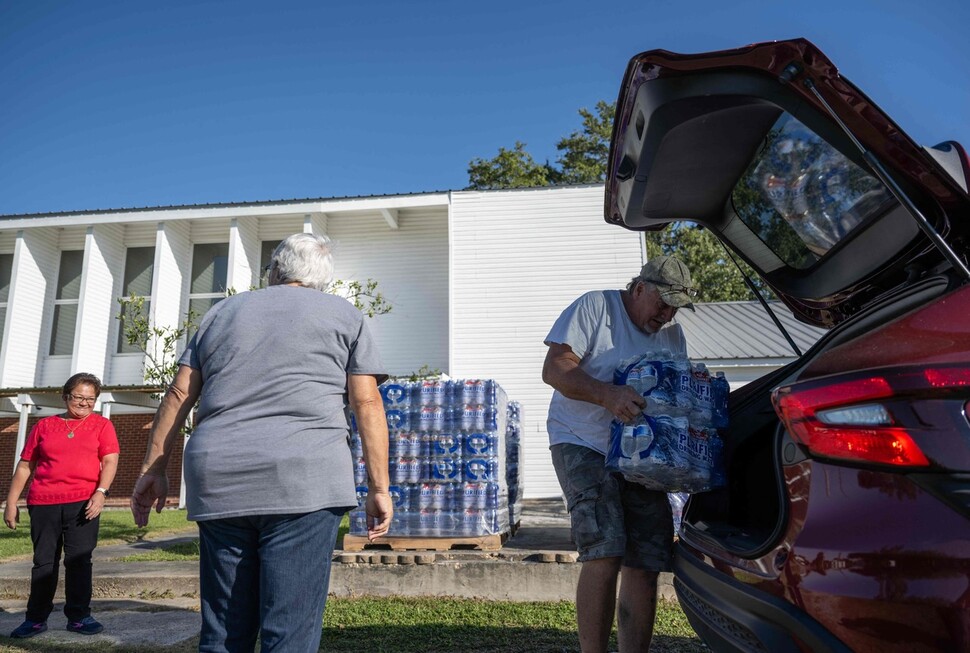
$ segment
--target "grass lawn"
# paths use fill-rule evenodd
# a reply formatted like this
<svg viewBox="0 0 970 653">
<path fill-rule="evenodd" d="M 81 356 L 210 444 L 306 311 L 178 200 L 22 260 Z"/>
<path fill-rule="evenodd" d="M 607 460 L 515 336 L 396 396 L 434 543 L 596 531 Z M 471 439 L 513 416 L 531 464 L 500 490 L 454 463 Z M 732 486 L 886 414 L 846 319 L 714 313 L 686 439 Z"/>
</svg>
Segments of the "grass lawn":
<svg viewBox="0 0 970 653">
<path fill-rule="evenodd" d="M 98 541 L 100 546 L 144 540 L 151 540 L 170 535 L 197 533 L 196 523 L 187 520 L 185 510 L 164 510 L 160 513 L 152 513 L 147 528 L 136 528 L 129 509 L 109 509 L 102 512 Z M 0 560 L 28 557 L 32 554 L 30 535 L 30 519 L 27 510 L 22 508 L 18 528 L 14 531 L 4 528 L 0 532 Z M 198 540 L 193 543 L 178 543 L 155 550 L 122 558 L 125 562 L 198 560 Z M 349 519 L 345 514 L 338 532 L 338 547 L 349 528 Z"/>
<path fill-rule="evenodd" d="M 157 514 L 153 512 L 146 528 L 137 528 L 134 524 L 130 509 L 106 509 L 101 516 L 99 534 L 99 545 L 105 545 L 139 541 L 143 539 L 155 539 L 162 536 L 183 533 L 192 533 L 197 531 L 196 524 L 187 520 L 185 510 L 165 510 Z M 0 560 L 32 555 L 32 546 L 30 538 L 30 518 L 27 510 L 21 507 L 19 527 L 13 531 L 4 527 L 0 532 Z"/>
<path fill-rule="evenodd" d="M 339 599 L 333 598 L 328 601 L 320 650 L 337 653 L 383 652 L 388 653 L 571 653 L 579 651 L 575 625 L 575 611 L 572 602 L 515 603 L 436 598 L 373 598 Z M 652 653 L 703 653 L 708 651 L 694 634 L 677 604 L 661 601 L 658 610 L 655 635 L 651 649 Z M 14 645 L 8 640 L 0 644 L 0 653 L 31 651 L 62 653 L 89 651 L 95 653 L 120 653 L 122 649 L 110 644 L 93 644 L 89 647 L 57 647 L 48 642 L 27 641 Z M 197 638 L 175 647 L 125 647 L 125 653 L 186 653 L 197 650 Z M 614 651 L 617 645 L 614 637 L 611 646 Z"/>
</svg>

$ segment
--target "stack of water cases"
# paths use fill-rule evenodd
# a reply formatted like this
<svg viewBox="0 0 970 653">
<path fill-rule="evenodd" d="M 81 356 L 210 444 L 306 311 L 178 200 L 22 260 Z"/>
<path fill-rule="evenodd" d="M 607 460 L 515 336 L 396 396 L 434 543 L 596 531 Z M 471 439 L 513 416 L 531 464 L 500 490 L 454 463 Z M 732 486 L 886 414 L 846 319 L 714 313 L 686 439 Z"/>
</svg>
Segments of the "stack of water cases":
<svg viewBox="0 0 970 653">
<path fill-rule="evenodd" d="M 506 479 L 508 486 L 508 500 L 510 519 L 510 523 L 514 526 L 519 523 L 521 516 L 521 508 L 523 488 L 519 472 L 521 468 L 521 405 L 514 401 L 509 401 L 507 412 L 506 443 Z"/>
<path fill-rule="evenodd" d="M 396 509 L 389 536 L 436 537 L 471 537 L 501 533 L 509 530 L 513 513 L 518 514 L 514 504 L 521 499 L 521 486 L 518 479 L 519 435 L 517 404 L 512 412 L 505 392 L 493 380 L 477 379 L 451 380 L 429 379 L 416 382 L 387 382 L 380 387 L 389 427 L 389 454 L 390 492 Z M 362 505 L 367 493 L 367 471 L 362 456 L 361 442 L 355 421 L 352 440 L 359 505 L 351 514 L 351 535 L 366 535 L 366 517 Z"/>
</svg>

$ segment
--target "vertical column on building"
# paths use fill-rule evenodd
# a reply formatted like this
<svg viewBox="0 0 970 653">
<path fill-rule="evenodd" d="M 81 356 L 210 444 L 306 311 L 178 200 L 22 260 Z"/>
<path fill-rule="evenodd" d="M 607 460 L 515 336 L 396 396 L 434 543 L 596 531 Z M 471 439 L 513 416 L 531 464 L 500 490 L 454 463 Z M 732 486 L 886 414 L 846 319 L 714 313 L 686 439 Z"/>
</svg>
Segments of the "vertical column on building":
<svg viewBox="0 0 970 653">
<path fill-rule="evenodd" d="M 183 221 L 159 222 L 156 234 L 156 254 L 154 264 L 152 286 L 152 299 L 150 311 L 150 319 L 153 325 L 159 327 L 177 328 L 184 319 L 187 306 L 188 287 L 192 252 L 190 236 L 190 225 Z M 150 341 L 149 346 L 154 346 Z"/>
<path fill-rule="evenodd" d="M 46 343 L 44 321 L 56 282 L 55 274 L 58 264 L 57 231 L 53 228 L 39 228 L 19 231 L 16 237 L 4 333 L 5 341 L 0 360 L 0 387 L 32 387 L 40 377 Z M 14 451 L 14 467 L 25 442 L 31 404 L 18 400 L 17 405 L 20 415 L 17 439 Z"/>
<path fill-rule="evenodd" d="M 150 319 L 155 326 L 175 328 L 184 320 L 187 307 L 191 268 L 192 250 L 190 223 L 184 221 L 159 222 L 156 234 L 156 254 L 153 273 Z M 180 494 L 179 507 L 185 507 L 185 484 L 183 475 L 180 481 Z"/>
<path fill-rule="evenodd" d="M 231 219 L 228 259 L 227 287 L 238 292 L 248 291 L 252 286 L 258 287 L 260 274 L 258 228 L 258 218 L 252 217 L 239 217 Z"/>
<path fill-rule="evenodd" d="M 120 279 L 124 263 L 124 226 L 117 224 L 105 224 L 88 226 L 85 240 L 84 263 L 82 272 L 72 365 L 72 373 L 81 372 L 92 373 L 106 380 L 113 342 L 110 337 L 114 318 L 119 314 L 116 298 L 120 292 Z"/>
<path fill-rule="evenodd" d="M 32 387 L 40 376 L 49 329 L 45 329 L 44 319 L 52 299 L 58 264 L 57 231 L 53 228 L 38 228 L 19 231 L 16 238 L 4 335 L 6 339 L 0 360 L 0 387 Z"/>
<path fill-rule="evenodd" d="M 322 212 L 312 212 L 304 215 L 303 233 L 308 233 L 325 236 L 328 235 L 328 217 L 326 213 Z"/>
</svg>

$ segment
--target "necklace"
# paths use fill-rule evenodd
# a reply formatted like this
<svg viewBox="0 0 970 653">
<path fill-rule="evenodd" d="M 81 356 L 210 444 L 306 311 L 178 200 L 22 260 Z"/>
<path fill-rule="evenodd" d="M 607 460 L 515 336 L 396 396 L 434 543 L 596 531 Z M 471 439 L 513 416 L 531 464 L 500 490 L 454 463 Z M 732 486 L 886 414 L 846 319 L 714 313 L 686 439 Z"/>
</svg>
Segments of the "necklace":
<svg viewBox="0 0 970 653">
<path fill-rule="evenodd" d="M 82 423 L 93 413 L 90 413 L 83 418 L 81 418 L 72 428 L 65 417 L 61 417 L 68 429 L 67 439 L 71 439 L 75 437 L 75 432 Z"/>
</svg>

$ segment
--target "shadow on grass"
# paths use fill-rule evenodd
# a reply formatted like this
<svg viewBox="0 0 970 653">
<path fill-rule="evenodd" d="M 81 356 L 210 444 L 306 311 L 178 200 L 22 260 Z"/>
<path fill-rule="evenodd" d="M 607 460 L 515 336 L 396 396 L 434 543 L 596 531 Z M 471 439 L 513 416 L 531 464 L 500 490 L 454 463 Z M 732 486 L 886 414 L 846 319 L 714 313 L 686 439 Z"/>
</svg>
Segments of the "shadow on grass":
<svg viewBox="0 0 970 653">
<path fill-rule="evenodd" d="M 359 653 L 363 651 L 380 651 L 384 653 L 513 653 L 571 653 L 580 651 L 575 629 L 505 627 L 449 626 L 436 625 L 418 626 L 400 626 L 388 625 L 333 628 L 324 628 L 320 650 L 335 653 Z M 651 653 L 710 653 L 708 649 L 697 638 L 655 635 L 650 649 Z M 611 650 L 617 650 L 615 636 L 611 642 Z"/>
</svg>

